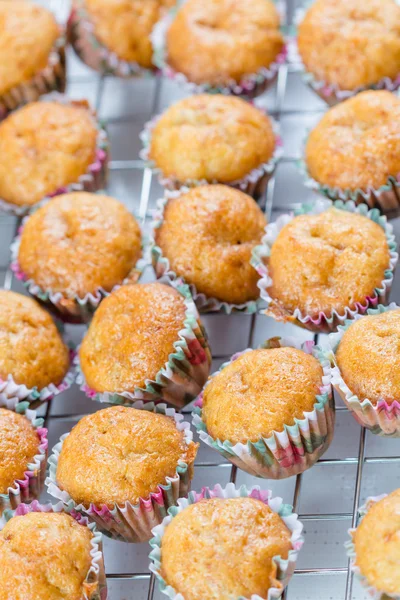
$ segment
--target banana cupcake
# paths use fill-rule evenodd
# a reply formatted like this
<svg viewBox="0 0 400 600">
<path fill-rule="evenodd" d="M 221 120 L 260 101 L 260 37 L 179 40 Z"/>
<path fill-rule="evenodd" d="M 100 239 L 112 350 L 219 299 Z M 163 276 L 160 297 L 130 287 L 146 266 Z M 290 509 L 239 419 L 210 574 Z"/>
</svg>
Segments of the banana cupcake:
<svg viewBox="0 0 400 600">
<path fill-rule="evenodd" d="M 160 201 L 159 205 L 161 212 L 154 224 L 154 244 L 152 248 L 152 258 L 157 278 L 167 277 L 173 282 L 178 278 L 189 285 L 198 309 L 203 312 L 221 310 L 229 313 L 233 310 L 244 310 L 250 313 L 256 311 L 256 300 L 260 297 L 257 285 L 258 275 L 250 264 L 251 253 L 254 247 L 261 242 L 266 222 L 265 216 L 254 200 L 244 193 L 224 185 L 209 185 L 190 189 L 184 188 L 178 192 L 167 193 L 165 198 Z"/>
<path fill-rule="evenodd" d="M 152 60 L 153 50 L 151 35 L 154 26 L 167 10 L 176 5 L 176 0 L 73 0 L 71 13 L 68 21 L 67 30 L 69 40 L 80 59 L 92 68 L 104 74 L 110 74 L 115 76 L 126 77 L 143 74 L 155 68 Z"/>
<path fill-rule="evenodd" d="M 349 318 L 365 313 L 367 309 L 380 303 L 387 304 L 398 257 L 392 228 L 376 209 L 368 210 L 365 205 L 355 206 L 353 202 L 345 203 L 338 201 L 327 209 L 326 202 L 311 206 L 306 204 L 299 210 L 297 216 L 283 214 L 275 223 L 267 226 L 262 245 L 253 250 L 252 263 L 261 277 L 259 284 L 262 299 L 267 303 L 266 314 L 280 321 L 291 322 L 316 332 L 327 332 L 334 331 Z"/>
<path fill-rule="evenodd" d="M 79 351 L 81 388 L 93 399 L 116 404 L 131 404 L 139 399 L 156 401 L 162 398 L 172 404 L 181 407 L 196 398 L 209 374 L 211 356 L 198 313 L 187 286 L 178 285 L 174 288 L 160 283 L 124 285 L 109 295 L 96 311 Z"/>
<path fill-rule="evenodd" d="M 15 511 L 7 510 L 0 520 L 0 600 L 25 600 L 29 599 L 52 600 L 60 599 L 69 600 L 104 600 L 108 597 L 101 542 L 103 537 L 88 520 L 68 509 L 63 509 L 61 503 L 54 506 L 50 504 L 42 505 L 35 501 L 31 504 L 21 504 Z"/>
<path fill-rule="evenodd" d="M 70 365 L 70 352 L 59 333 L 55 324 L 49 314 L 39 306 L 37 302 L 25 296 L 10 291 L 0 290 L 0 405 L 9 408 L 14 408 L 22 401 L 27 401 L 33 406 L 50 399 L 70 386 L 74 379 L 73 373 L 69 371 Z"/>
<path fill-rule="evenodd" d="M 311 467 L 329 447 L 333 435 L 334 419 L 334 408 L 330 383 L 330 362 L 309 342 L 303 345 L 295 345 L 292 340 L 273 338 L 266 343 L 265 347 L 257 350 L 246 350 L 233 356 L 229 362 L 222 365 L 219 371 L 210 378 L 203 392 L 196 401 L 193 422 L 202 440 L 240 468 L 253 475 L 266 478 L 281 479 L 300 473 Z"/>
<path fill-rule="evenodd" d="M 400 86 L 400 8 L 395 0 L 316 0 L 306 12 L 298 28 L 297 47 L 306 71 L 306 79 L 314 90 L 330 105 L 335 104 L 363 90 L 370 88 L 376 89 L 385 88 L 393 91 Z"/>
<path fill-rule="evenodd" d="M 188 499 L 181 499 L 178 506 L 171 509 L 161 525 L 154 529 L 154 537 L 150 543 L 152 547 L 150 567 L 158 579 L 161 591 L 171 598 L 181 598 L 185 600 L 229 600 L 233 598 L 280 598 L 294 570 L 298 554 L 303 544 L 302 527 L 290 505 L 284 505 L 281 498 L 273 498 L 271 492 L 255 487 L 248 490 L 244 485 L 236 490 L 233 484 L 229 484 L 223 489 L 218 485 L 213 489 L 203 488 L 201 493 L 190 492 Z"/>
<path fill-rule="evenodd" d="M 138 262 L 142 256 L 140 226 L 123 204 L 108 196 L 83 192 L 77 192 L 58 196 L 40 208 L 24 222 L 22 231 L 13 246 L 14 261 L 12 267 L 18 278 L 23 281 L 31 294 L 37 297 L 66 322 L 88 321 L 101 300 L 116 286 L 125 280 L 136 281 L 140 273 Z"/>
<path fill-rule="evenodd" d="M 6 116 L 9 112 L 29 102 L 36 100 L 42 95 L 55 90 L 63 93 L 65 86 L 65 68 L 64 37 L 51 12 L 31 1 L 19 0 L 6 1 L 0 0 L 0 54 L 2 58 L 0 68 L 0 120 Z"/>
<path fill-rule="evenodd" d="M 357 203 L 365 203 L 371 208 L 375 206 L 388 215 L 395 216 L 400 213 L 400 184 L 398 179 L 400 172 L 400 99 L 388 91 L 366 91 L 329 110 L 310 133 L 305 146 L 305 161 L 304 168 L 308 186 L 332 199 L 353 200 Z"/>
<path fill-rule="evenodd" d="M 72 502 L 76 510 L 85 514 L 108 536 L 130 542 L 140 542 L 150 539 L 152 527 L 160 523 L 166 514 L 169 507 L 174 505 L 179 497 L 187 495 L 193 474 L 193 465 L 199 444 L 193 443 L 190 428 L 173 409 L 168 409 L 164 404 L 158 405 L 138 403 L 133 407 L 116 406 L 96 412 L 81 419 L 69 434 L 64 435 L 54 449 L 50 461 L 50 475 L 47 480 L 48 492 L 68 505 Z"/>
<path fill-rule="evenodd" d="M 36 205 L 52 196 L 69 191 L 76 190 L 96 191 L 105 185 L 107 151 L 107 144 L 104 130 L 98 125 L 86 101 L 70 101 L 61 95 L 52 95 L 39 102 L 29 104 L 8 116 L 0 125 L 0 154 L 2 158 L 0 165 L 0 209 L 20 214 L 27 212 Z"/>
<path fill-rule="evenodd" d="M 0 407 L 0 516 L 7 509 L 14 509 L 23 502 L 30 502 L 34 499 L 39 497 L 43 488 L 46 469 L 47 451 L 48 445 L 47 436 L 47 430 L 42 427 L 44 419 L 38 419 L 34 411 L 27 411 L 19 405 L 19 413 Z"/>
<path fill-rule="evenodd" d="M 285 59 L 283 34 L 279 31 L 280 18 L 274 3 L 269 0 L 190 0 L 180 4 L 178 11 L 170 11 L 156 27 L 153 36 L 155 47 L 155 62 L 167 76 L 186 83 L 191 90 L 203 92 L 221 92 L 253 97 L 262 93 L 275 79 L 279 66 Z"/>
</svg>

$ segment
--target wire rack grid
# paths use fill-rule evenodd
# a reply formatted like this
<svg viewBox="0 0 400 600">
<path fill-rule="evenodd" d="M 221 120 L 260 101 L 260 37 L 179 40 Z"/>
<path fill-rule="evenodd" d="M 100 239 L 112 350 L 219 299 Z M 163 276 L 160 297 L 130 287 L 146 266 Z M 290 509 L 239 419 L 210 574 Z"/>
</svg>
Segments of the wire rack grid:
<svg viewBox="0 0 400 600">
<path fill-rule="evenodd" d="M 206 485 L 231 482 L 268 488 L 294 506 L 305 526 L 306 544 L 301 554 L 295 574 L 284 595 L 285 600 L 365 600 L 365 592 L 353 580 L 343 546 L 348 528 L 355 525 L 358 506 L 367 496 L 390 491 L 400 486 L 400 441 L 378 439 L 359 427 L 345 407 L 338 401 L 335 439 L 325 456 L 309 472 L 280 482 L 260 480 L 238 470 L 202 444 L 195 467 L 194 490 Z M 138 158 L 138 135 L 145 121 L 183 95 L 182 91 L 170 82 L 157 79 L 123 81 L 110 78 L 101 78 L 79 63 L 70 51 L 68 93 L 75 98 L 87 97 L 107 124 L 111 143 L 110 183 L 108 191 L 123 201 L 142 222 L 144 230 L 148 227 L 150 211 L 162 191 L 151 172 Z M 274 177 L 269 183 L 265 201 L 266 215 L 270 221 L 310 197 L 310 193 L 303 185 L 295 166 L 306 129 L 316 121 L 326 109 L 323 103 L 309 91 L 303 83 L 297 66 L 281 65 L 275 86 L 256 101 L 280 122 L 285 152 Z M 304 340 L 312 339 L 312 335 L 291 325 L 278 325 L 266 316 L 229 315 L 208 315 L 203 318 L 211 341 L 214 369 L 235 352 L 246 347 L 257 347 L 264 339 L 276 335 L 294 335 Z M 128 545 L 106 539 L 104 546 L 109 593 L 112 600 L 162 600 L 154 579 L 148 570 L 148 544 Z M 75 386 L 43 409 L 49 433 L 50 447 L 84 415 L 99 409 L 100 405 L 89 402 Z M 21 222 L 8 216 L 0 218 L 0 262 L 5 288 L 23 292 L 22 287 L 13 277 L 8 264 L 9 244 Z M 61 0 L 41 0 L 42 4 L 49 6 L 62 18 L 68 13 L 68 2 Z M 286 0 L 284 15 L 285 23 L 290 26 L 296 6 L 294 0 Z M 71 326 L 67 332 L 76 340 L 82 339 L 83 327 Z M 400 299 L 399 286 L 395 281 L 392 299 Z M 400 231 L 400 222 L 394 221 L 395 230 Z M 318 343 L 325 344 L 325 336 L 319 336 Z M 184 411 L 190 419 L 190 407 Z M 51 500 L 45 493 L 42 500 Z"/>
</svg>

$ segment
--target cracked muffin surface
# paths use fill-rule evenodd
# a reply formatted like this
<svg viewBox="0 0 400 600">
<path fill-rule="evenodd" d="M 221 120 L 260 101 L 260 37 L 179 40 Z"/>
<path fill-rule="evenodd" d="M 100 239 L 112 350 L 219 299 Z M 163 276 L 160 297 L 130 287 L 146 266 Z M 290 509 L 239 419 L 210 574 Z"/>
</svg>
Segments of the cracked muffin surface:
<svg viewBox="0 0 400 600">
<path fill-rule="evenodd" d="M 111 507 L 116 503 L 120 505 L 128 501 L 133 504 L 157 491 L 159 485 L 166 484 L 166 478 L 175 476 L 179 460 L 188 463 L 191 475 L 198 444 L 186 444 L 183 431 L 178 430 L 173 418 L 143 410 L 139 410 L 129 407 L 115 406 L 95 413 L 81 419 L 64 441 L 59 458 L 56 475 L 57 484 L 61 489 L 66 490 L 76 503 L 82 503 L 87 507 L 92 503 Z"/>
<path fill-rule="evenodd" d="M 66 600 L 95 599 L 98 585 L 87 583 L 85 579 L 91 566 L 92 559 L 90 554 L 92 534 L 88 528 L 80 524 L 68 514 L 60 513 L 31 512 L 23 516 L 13 516 L 0 532 L 0 600 Z"/>
<path fill-rule="evenodd" d="M 0 125 L 0 198 L 14 205 L 34 205 L 48 195 L 69 184 L 78 182 L 80 176 L 84 174 L 93 162 L 96 154 L 97 128 L 88 106 L 85 102 L 66 104 L 54 101 L 44 101 L 31 103 L 9 115 Z"/>
<path fill-rule="evenodd" d="M 357 302 L 365 303 L 366 297 L 374 295 L 375 288 L 380 286 L 390 262 L 390 253 L 384 230 L 376 223 L 365 216 L 334 208 L 316 215 L 301 215 L 296 217 L 283 227 L 272 246 L 268 265 L 272 283 L 268 290 L 269 294 L 273 299 L 273 305 L 291 313 L 297 308 L 304 314 L 317 317 L 322 311 L 328 316 L 335 310 L 342 315 L 346 307 L 354 307 Z"/>
</svg>

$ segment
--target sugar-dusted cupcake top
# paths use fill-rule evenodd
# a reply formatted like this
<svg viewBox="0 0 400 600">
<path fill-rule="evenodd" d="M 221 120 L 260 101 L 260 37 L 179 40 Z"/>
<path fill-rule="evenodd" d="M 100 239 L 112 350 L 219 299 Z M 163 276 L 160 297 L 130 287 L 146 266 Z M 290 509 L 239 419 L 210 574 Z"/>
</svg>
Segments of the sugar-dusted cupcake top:
<svg viewBox="0 0 400 600">
<path fill-rule="evenodd" d="M 306 145 L 306 163 L 310 175 L 321 184 L 344 189 L 359 189 L 366 190 L 371 187 L 376 189 L 387 183 L 389 176 L 397 177 L 400 170 L 400 100 L 389 91 L 365 91 L 330 109 L 311 132 Z"/>
<path fill-rule="evenodd" d="M 19 265 L 27 278 L 31 279 L 43 289 L 61 293 L 69 298 L 77 295 L 82 298 L 89 293 L 95 293 L 100 287 L 109 292 L 117 284 L 121 283 L 134 267 L 141 256 L 141 234 L 139 225 L 123 204 L 111 197 L 83 192 L 77 192 L 56 197 L 29 217 L 23 228 L 18 255 Z"/>
<path fill-rule="evenodd" d="M 380 592 L 396 596 L 400 595 L 400 546 L 399 541 L 400 519 L 400 490 L 396 490 L 371 506 L 353 535 L 356 556 L 355 563 L 360 570 L 362 575 L 367 578 L 368 584 Z"/>
<path fill-rule="evenodd" d="M 294 425 L 294 418 L 303 419 L 305 411 L 312 411 L 316 400 L 316 396 L 321 391 L 323 370 L 317 359 L 301 350 L 289 347 L 284 348 L 260 349 L 246 352 L 225 367 L 210 379 L 204 391 L 202 417 L 206 425 L 208 433 L 215 439 L 237 443 L 256 442 L 262 437 L 267 438 L 275 431 L 283 431 L 285 425 Z"/>
<path fill-rule="evenodd" d="M 90 18 L 94 25 L 94 33 L 98 40 L 123 60 L 137 63 L 143 67 L 148 68 L 152 66 L 152 56 L 153 52 L 150 35 L 156 22 L 164 15 L 167 10 L 176 4 L 176 0 L 84 0 L 84 4 Z"/>
<path fill-rule="evenodd" d="M 333 208 L 316 215 L 302 215 L 296 217 L 283 227 L 272 247 L 268 265 L 273 284 L 268 289 L 269 295 L 284 309 L 292 313 L 298 308 L 304 314 L 316 317 L 322 312 L 330 316 L 333 310 L 343 315 L 345 307 L 353 307 L 358 302 L 365 302 L 366 297 L 373 295 L 375 288 L 380 286 L 384 278 L 385 270 L 389 267 L 390 253 L 384 230 L 370 219 L 361 215 Z"/>
<path fill-rule="evenodd" d="M 259 292 L 257 287 L 258 275 L 250 264 L 251 253 L 254 247 L 261 242 L 266 224 L 265 216 L 254 200 L 249 196 L 228 186 L 218 185 L 196 187 L 179 197 L 169 200 L 164 211 L 164 221 L 155 233 L 156 242 L 170 262 L 170 268 L 187 283 L 195 285 L 198 292 L 225 302 L 241 304 L 258 298 Z"/>
<path fill-rule="evenodd" d="M 92 115 L 86 103 L 63 104 L 55 101 L 47 102 L 33 102 L 9 115 L 0 125 L 0 197 L 10 203 L 17 205 L 33 205 L 62 187 L 78 181 L 80 176 L 86 173 L 88 167 L 95 159 L 97 131 Z"/>
<path fill-rule="evenodd" d="M 228 183 L 241 178 L 271 158 L 275 148 L 275 137 L 270 119 L 260 110 L 240 98 L 228 97 L 221 95 L 202 94 L 188 97 L 170 106 L 157 122 L 152 133 L 149 155 L 164 176 L 176 178 L 182 181 L 193 179 Z"/>
<path fill-rule="evenodd" d="M 80 524 L 69 515 L 64 513 L 31 512 L 25 515 L 12 517 L 0 532 L 0 600 L 25 600 L 29 599 L 51 600 L 62 599 L 68 600 L 95 599 L 93 585 L 85 581 L 91 566 L 92 559 L 90 554 L 92 534 L 88 528 Z"/>
<path fill-rule="evenodd" d="M 0 1 L 0 95 L 7 92 L 13 87 L 30 79 L 47 65 L 50 53 L 59 34 L 59 29 L 54 17 L 51 12 L 29 0 L 13 0 L 11 1 Z"/>
<path fill-rule="evenodd" d="M 127 501 L 133 504 L 157 491 L 159 485 L 164 485 L 167 478 L 175 475 L 179 461 L 184 461 L 192 469 L 198 445 L 191 442 L 187 445 L 184 438 L 184 433 L 178 429 L 173 418 L 143 410 L 139 410 L 129 407 L 116 406 L 96 412 L 81 419 L 64 441 L 59 458 L 56 474 L 57 485 L 68 493 L 76 503 L 83 503 L 87 508 L 91 504 L 112 506 L 116 503 L 123 504 Z"/>
<path fill-rule="evenodd" d="M 27 470 L 28 464 L 32 462 L 35 455 L 39 454 L 39 448 L 40 440 L 34 428 L 30 422 L 25 416 L 0 407 L 0 494 L 5 494 L 10 486 L 12 486 L 16 480 L 20 480 L 24 478 L 24 474 Z"/>
<path fill-rule="evenodd" d="M 262 67 L 269 67 L 283 48 L 283 37 L 279 30 L 280 21 L 278 11 L 271 0 L 190 0 L 181 7 L 167 33 L 167 61 L 177 71 L 184 74 L 190 81 L 199 84 L 223 85 L 233 81 L 239 82 L 244 76 L 257 73 Z"/>
<path fill-rule="evenodd" d="M 58 385 L 63 379 L 69 367 L 69 349 L 64 343 L 50 315 L 33 300 L 28 297 L 10 291 L 0 290 L 0 379 L 7 380 L 8 375 L 12 375 L 16 384 L 25 384 L 29 389 L 36 386 L 39 390 L 52 383 Z"/>
<path fill-rule="evenodd" d="M 273 558 L 278 555 L 286 559 L 291 548 L 291 533 L 278 514 L 273 512 L 268 506 L 259 500 L 247 497 L 243 498 L 220 499 L 216 498 L 204 500 L 189 506 L 175 516 L 167 527 L 162 539 L 161 554 L 161 573 L 167 584 L 171 586 L 187 600 L 228 600 L 241 597 L 249 598 L 255 595 L 266 598 L 270 587 L 274 587 L 276 574 Z"/>
<path fill-rule="evenodd" d="M 400 309 L 376 315 L 366 316 L 352 323 L 343 335 L 336 353 L 336 360 L 342 376 L 349 389 L 362 401 L 368 399 L 374 404 L 383 399 L 390 404 L 394 401 L 400 402 Z"/>
<path fill-rule="evenodd" d="M 137 387 L 143 387 L 147 379 L 154 379 L 159 371 L 164 367 L 174 349 L 174 343 L 179 340 L 179 331 L 183 329 L 186 312 L 185 300 L 177 291 L 166 285 L 158 283 L 124 285 L 103 301 L 97 310 L 82 343 L 80 351 L 80 364 L 88 386 L 98 392 L 114 392 L 133 391 Z"/>
<path fill-rule="evenodd" d="M 400 72 L 400 8 L 394 0 L 316 0 L 308 10 L 298 29 L 298 48 L 305 67 L 318 80 L 337 85 L 340 89 L 353 90 L 361 86 L 369 86 L 377 83 L 385 77 L 396 79 Z"/>
</svg>

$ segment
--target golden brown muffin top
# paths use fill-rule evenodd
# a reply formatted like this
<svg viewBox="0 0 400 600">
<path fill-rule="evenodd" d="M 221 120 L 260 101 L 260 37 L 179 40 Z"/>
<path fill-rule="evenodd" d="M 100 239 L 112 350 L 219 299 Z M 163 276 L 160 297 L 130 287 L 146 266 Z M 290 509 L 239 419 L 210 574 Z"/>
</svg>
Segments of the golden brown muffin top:
<svg viewBox="0 0 400 600">
<path fill-rule="evenodd" d="M 367 578 L 369 585 L 382 592 L 397 596 L 400 592 L 400 545 L 399 541 L 400 521 L 400 490 L 396 490 L 390 494 L 372 505 L 353 535 L 356 555 L 356 564 L 360 569 L 362 575 Z"/>
<path fill-rule="evenodd" d="M 376 315 L 366 316 L 354 322 L 345 332 L 336 352 L 337 363 L 345 382 L 353 393 L 362 401 L 368 398 L 375 405 L 381 398 L 390 404 L 394 401 L 400 402 L 400 310 L 395 310 Z"/>
<path fill-rule="evenodd" d="M 275 138 L 270 119 L 263 112 L 242 99 L 220 95 L 201 94 L 188 97 L 170 106 L 157 122 L 152 133 L 149 156 L 166 177 L 173 177 L 184 182 L 189 179 L 214 181 L 225 183 L 240 179 L 271 158 L 275 148 Z"/>
<path fill-rule="evenodd" d="M 209 433 L 214 439 L 227 440 L 234 444 L 238 443 L 255 442 L 262 438 L 267 438 L 275 431 L 283 431 L 285 425 L 294 425 L 294 418 L 303 419 L 305 412 L 313 410 L 322 382 L 323 370 L 317 359 L 301 350 L 288 347 L 280 348 L 252 350 L 244 353 L 211 378 L 204 391 L 202 417 Z"/>
<path fill-rule="evenodd" d="M 179 331 L 183 328 L 186 314 L 186 308 L 183 297 L 174 289 L 166 285 L 158 283 L 124 285 L 106 298 L 97 309 L 80 348 L 80 364 L 88 386 L 98 392 L 113 392 L 134 391 L 136 387 L 144 387 L 147 379 L 154 380 L 157 374 L 165 365 L 174 349 L 174 343 L 179 340 Z"/>
<path fill-rule="evenodd" d="M 269 0 L 189 0 L 179 10 L 167 33 L 167 43 L 168 63 L 177 71 L 184 74 L 191 81 L 198 84 L 208 83 L 214 85 L 226 84 L 233 80 L 238 82 L 246 75 L 257 73 L 263 67 L 269 67 L 283 48 L 283 37 L 279 30 L 280 21 L 278 12 L 274 4 Z"/>
<path fill-rule="evenodd" d="M 311 132 L 306 145 L 306 161 L 308 170 L 311 176 L 320 183 L 328 186 L 354 190 L 358 188 L 365 190 L 371 187 L 376 189 L 387 183 L 389 176 L 396 177 L 400 171 L 400 100 L 389 91 L 366 91 L 330 109 Z"/>
<path fill-rule="evenodd" d="M 154 26 L 167 10 L 176 4 L 176 0 L 85 0 L 86 8 L 90 17 L 94 24 L 94 33 L 99 40 L 122 60 L 136 62 L 143 67 L 148 68 L 152 67 L 152 55 L 153 51 L 150 36 Z"/>
<path fill-rule="evenodd" d="M 0 290 L 0 378 L 6 380 L 8 375 L 12 375 L 16 384 L 23 384 L 30 388 L 36 387 L 40 390 L 52 383 L 56 385 L 61 383 L 69 367 L 69 349 L 64 343 L 51 316 L 40 307 L 38 303 L 28 297 L 10 291 Z"/>
<path fill-rule="evenodd" d="M 30 79 L 47 65 L 50 52 L 59 34 L 59 29 L 52 13 L 46 9 L 30 1 L 18 0 L 0 0 L 0 94 L 6 93 L 13 87 Z"/>
<path fill-rule="evenodd" d="M 54 193 L 59 188 L 78 181 L 80 176 L 86 173 L 87 169 L 95 158 L 97 135 L 97 130 L 92 116 L 86 103 L 76 103 L 68 105 L 53 101 L 49 102 L 42 101 L 29 104 L 8 116 L 0 125 L 0 198 L 16 205 L 33 205 L 43 199 L 46 195 Z"/>
<path fill-rule="evenodd" d="M 281 518 L 260 500 L 249 498 L 219 499 L 215 498 L 201 501 L 189 506 L 175 516 L 167 527 L 162 540 L 161 572 L 164 579 L 187 600 L 227 600 L 240 597 L 250 598 L 254 593 L 266 599 L 270 587 L 275 585 L 276 568 L 272 557 L 279 555 L 286 559 L 291 548 L 291 534 Z"/>
<path fill-rule="evenodd" d="M 0 408 L 0 494 L 6 494 L 8 488 L 13 485 L 16 480 L 23 479 L 28 465 L 39 452 L 39 445 L 40 441 L 37 433 L 29 420 L 24 416 L 4 408 Z"/>
<path fill-rule="evenodd" d="M 368 86 L 377 83 L 386 76 L 394 80 L 400 73 L 400 8 L 394 0 L 316 0 L 308 10 L 298 29 L 298 48 L 305 67 L 319 80 L 336 85 L 341 89 L 352 90 L 360 86 Z"/>
<path fill-rule="evenodd" d="M 375 288 L 380 286 L 384 278 L 384 272 L 389 267 L 390 253 L 384 230 L 376 223 L 364 216 L 332 208 L 317 215 L 305 215 L 297 216 L 282 229 L 272 247 L 269 262 L 269 269 L 273 284 L 268 290 L 271 297 L 275 300 L 286 310 L 293 313 L 297 307 L 304 314 L 317 317 L 322 311 L 329 317 L 334 309 L 343 315 L 345 307 L 353 307 L 358 302 L 365 302 L 365 298 L 374 294 Z"/>
<path fill-rule="evenodd" d="M 187 283 L 194 284 L 198 292 L 225 302 L 238 304 L 257 299 L 259 295 L 257 284 L 259 276 L 250 264 L 251 253 L 254 247 L 261 242 L 267 219 L 252 197 L 230 187 L 221 185 L 209 185 L 194 188 L 180 197 L 169 200 L 164 212 L 164 221 L 155 233 L 156 242 L 169 260 L 171 269 Z"/>
<path fill-rule="evenodd" d="M 68 297 L 83 297 L 89 293 L 95 293 L 100 287 L 109 292 L 117 284 L 121 283 L 134 267 L 141 256 L 141 233 L 139 225 L 123 204 L 111 197 L 83 192 L 78 192 L 59 196 L 53 199 L 30 216 L 23 229 L 18 256 L 19 265 L 29 280 L 31 279 L 43 289 L 50 289 L 54 292 L 59 292 Z"/>
<path fill-rule="evenodd" d="M 174 477 L 179 461 L 184 461 L 192 467 L 197 451 L 198 444 L 186 444 L 183 431 L 179 431 L 173 418 L 143 410 L 139 410 L 129 407 L 116 406 L 96 412 L 81 419 L 64 441 L 59 458 L 56 475 L 57 483 L 62 489 L 67 491 L 74 501 L 88 506 L 92 503 L 98 506 L 105 504 L 112 507 L 114 503 L 123 504 L 128 501 L 135 505 L 141 498 L 145 499 L 161 485 L 166 484 L 166 477 Z"/>
<path fill-rule="evenodd" d="M 46 513 L 32 512 L 22 516 L 15 516 L 8 522 L 0 533 L 0 600 L 63 600 L 82 600 L 82 598 L 92 598 L 97 584 L 86 584 L 85 579 L 91 566 L 91 546 L 92 532 L 86 527 L 81 525 L 66 513 Z"/>
</svg>

